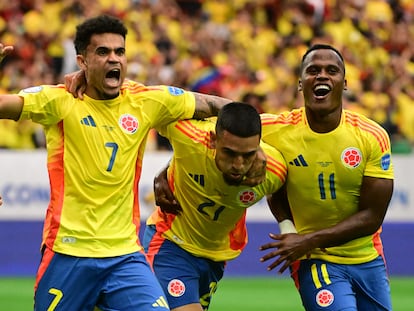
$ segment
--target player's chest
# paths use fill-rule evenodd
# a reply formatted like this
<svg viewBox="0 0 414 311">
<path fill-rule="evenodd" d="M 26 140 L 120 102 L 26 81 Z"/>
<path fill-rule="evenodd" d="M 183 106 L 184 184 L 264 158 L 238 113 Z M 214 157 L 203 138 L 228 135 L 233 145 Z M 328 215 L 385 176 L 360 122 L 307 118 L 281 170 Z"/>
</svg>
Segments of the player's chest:
<svg viewBox="0 0 414 311">
<path fill-rule="evenodd" d="M 303 181 L 313 180 L 318 187 L 335 183 L 359 183 L 363 175 L 367 163 L 368 155 L 365 147 L 359 138 L 347 137 L 346 139 L 341 135 L 308 135 L 300 135 L 291 141 L 295 143 L 287 143 L 282 145 L 282 152 L 288 166 L 288 178 Z"/>
<path fill-rule="evenodd" d="M 74 139 L 80 142 L 82 141 L 89 144 L 93 144 L 111 142 L 115 142 L 118 144 L 130 144 L 144 138 L 147 134 L 150 128 L 150 124 L 144 116 L 137 110 L 133 110 L 127 107 L 117 106 L 99 106 L 85 105 L 76 109 L 63 120 L 63 133 L 65 138 Z"/>
</svg>

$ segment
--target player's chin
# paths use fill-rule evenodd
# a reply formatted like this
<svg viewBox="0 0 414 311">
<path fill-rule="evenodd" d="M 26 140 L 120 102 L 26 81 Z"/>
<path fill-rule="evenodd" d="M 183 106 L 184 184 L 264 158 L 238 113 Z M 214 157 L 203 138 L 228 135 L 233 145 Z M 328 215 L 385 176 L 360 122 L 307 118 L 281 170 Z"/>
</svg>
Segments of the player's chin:
<svg viewBox="0 0 414 311">
<path fill-rule="evenodd" d="M 105 89 L 104 94 L 104 99 L 111 99 L 115 98 L 119 95 L 120 89 L 121 88 L 116 88 L 108 89 L 109 88 Z"/>
<path fill-rule="evenodd" d="M 237 186 L 241 184 L 243 180 L 243 176 L 242 175 L 238 176 L 230 175 L 223 175 L 225 180 L 227 184 L 235 186 Z"/>
</svg>

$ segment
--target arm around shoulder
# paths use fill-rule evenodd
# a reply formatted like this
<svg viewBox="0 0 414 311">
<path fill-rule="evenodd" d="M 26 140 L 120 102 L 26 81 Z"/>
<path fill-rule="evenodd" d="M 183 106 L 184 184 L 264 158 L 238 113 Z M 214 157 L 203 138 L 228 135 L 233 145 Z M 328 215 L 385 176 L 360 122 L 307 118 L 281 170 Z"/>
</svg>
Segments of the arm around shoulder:
<svg viewBox="0 0 414 311">
<path fill-rule="evenodd" d="M 213 116 L 217 116 L 219 110 L 225 105 L 232 101 L 229 99 L 217 96 L 199 93 L 193 92 L 195 99 L 196 105 L 194 114 L 193 119 L 201 119 Z"/>
</svg>

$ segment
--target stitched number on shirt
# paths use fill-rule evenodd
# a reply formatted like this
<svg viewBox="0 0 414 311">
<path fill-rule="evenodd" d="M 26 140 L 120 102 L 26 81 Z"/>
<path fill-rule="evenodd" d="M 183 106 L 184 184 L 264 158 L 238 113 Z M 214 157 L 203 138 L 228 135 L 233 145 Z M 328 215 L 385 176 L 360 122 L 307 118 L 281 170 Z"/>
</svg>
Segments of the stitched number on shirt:
<svg viewBox="0 0 414 311">
<path fill-rule="evenodd" d="M 225 206 L 222 206 L 216 207 L 216 203 L 209 199 L 206 199 L 210 202 L 206 202 L 199 205 L 197 209 L 199 212 L 205 215 L 210 216 L 209 213 L 206 212 L 205 209 L 211 207 L 214 211 L 213 221 L 216 221 L 218 218 L 220 214 L 225 208 Z"/>
<path fill-rule="evenodd" d="M 320 192 L 320 197 L 322 200 L 326 200 L 327 199 L 327 195 L 325 186 L 325 182 L 323 173 L 320 173 L 318 177 L 319 188 Z M 335 186 L 334 173 L 333 173 L 329 175 L 329 180 L 328 180 L 330 196 L 331 196 L 331 199 L 336 199 L 336 193 Z"/>
<path fill-rule="evenodd" d="M 112 171 L 112 170 L 116 156 L 117 151 L 118 149 L 118 145 L 116 143 L 112 142 L 109 142 L 105 144 L 105 147 L 112 148 L 112 152 L 110 160 L 108 166 L 106 170 L 109 172 Z"/>
<path fill-rule="evenodd" d="M 59 290 L 54 288 L 51 288 L 49 291 L 50 294 L 55 295 L 55 296 L 48 308 L 47 311 L 51 311 L 55 310 L 56 307 L 60 300 L 62 299 L 63 295 L 62 291 Z"/>
</svg>

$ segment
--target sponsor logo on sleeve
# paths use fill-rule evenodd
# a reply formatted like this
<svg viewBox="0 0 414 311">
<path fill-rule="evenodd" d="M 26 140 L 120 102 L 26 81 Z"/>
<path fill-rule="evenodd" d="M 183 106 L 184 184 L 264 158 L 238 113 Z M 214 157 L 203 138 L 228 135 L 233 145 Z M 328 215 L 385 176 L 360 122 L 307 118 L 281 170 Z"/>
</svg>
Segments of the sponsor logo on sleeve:
<svg viewBox="0 0 414 311">
<path fill-rule="evenodd" d="M 381 166 L 383 170 L 388 170 L 390 168 L 391 162 L 391 156 L 390 154 L 386 154 L 382 156 L 381 161 Z"/>
<path fill-rule="evenodd" d="M 183 89 L 171 86 L 168 86 L 168 91 L 171 95 L 176 96 L 182 95 L 184 93 Z"/>
<path fill-rule="evenodd" d="M 36 87 L 31 87 L 23 89 L 23 92 L 26 93 L 36 93 L 40 92 L 43 88 L 42 86 L 34 86 Z"/>
</svg>

